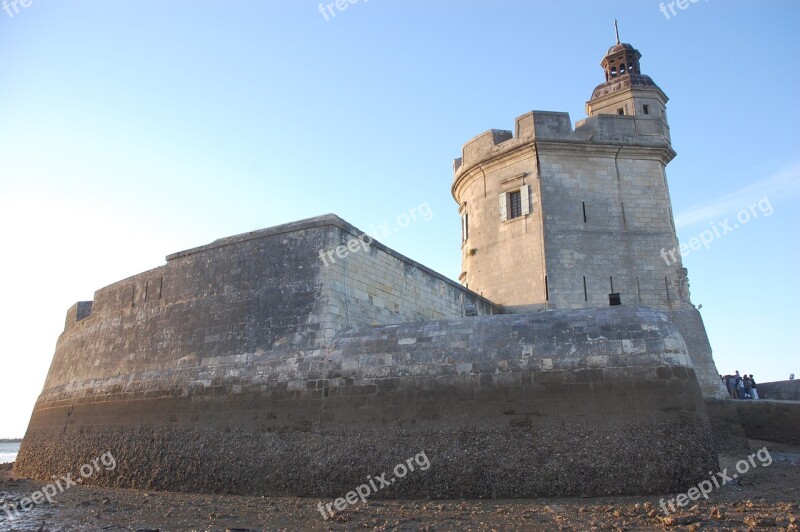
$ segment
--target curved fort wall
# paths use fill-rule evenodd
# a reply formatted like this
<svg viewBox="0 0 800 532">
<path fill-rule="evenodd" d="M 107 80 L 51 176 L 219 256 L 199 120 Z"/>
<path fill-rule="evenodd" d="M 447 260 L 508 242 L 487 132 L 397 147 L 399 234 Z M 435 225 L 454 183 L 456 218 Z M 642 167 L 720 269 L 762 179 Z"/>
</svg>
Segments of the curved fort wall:
<svg viewBox="0 0 800 532">
<path fill-rule="evenodd" d="M 15 467 L 18 474 L 44 479 L 73 470 L 106 451 L 113 452 L 119 467 L 86 481 L 139 488 L 291 495 L 339 496 L 423 450 L 432 464 L 427 471 L 409 476 L 378 495 L 397 497 L 524 497 L 563 494 L 648 493 L 678 491 L 706 477 L 717 462 L 703 400 L 683 339 L 665 315 L 641 306 L 499 315 L 493 304 L 376 242 L 326 266 L 318 251 L 344 244 L 361 233 L 338 218 L 329 216 L 218 241 L 208 246 L 169 256 L 168 264 L 98 291 L 94 303 L 71 308 L 45 386 L 37 403 Z M 468 302 L 480 316 L 463 317 Z"/>
<path fill-rule="evenodd" d="M 79 386 L 74 382 L 113 379 L 123 386 L 135 372 L 176 370 L 218 356 L 266 351 L 281 346 L 311 349 L 329 345 L 337 332 L 347 328 L 460 317 L 465 303 L 473 303 L 481 315 L 498 312 L 494 305 L 440 275 L 370 239 L 358 240 L 362 233 L 336 216 L 330 215 L 224 239 L 205 246 L 169 255 L 166 265 L 132 277 L 96 291 L 94 302 L 79 302 L 68 311 L 65 329 L 59 339 L 43 397 Z M 352 241 L 360 242 L 346 257 L 322 260 L 319 252 L 333 250 Z M 168 383 L 169 373 L 160 377 Z"/>
</svg>

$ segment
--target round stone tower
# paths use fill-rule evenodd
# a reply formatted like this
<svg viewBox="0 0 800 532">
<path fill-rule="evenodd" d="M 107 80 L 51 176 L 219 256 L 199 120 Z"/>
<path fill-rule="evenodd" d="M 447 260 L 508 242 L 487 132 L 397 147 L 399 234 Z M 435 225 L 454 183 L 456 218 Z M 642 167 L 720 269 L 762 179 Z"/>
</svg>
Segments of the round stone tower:
<svg viewBox="0 0 800 532">
<path fill-rule="evenodd" d="M 606 80 L 595 88 L 586 106 L 589 117 L 573 125 L 567 113 L 534 111 L 516 119 L 515 131 L 489 130 L 464 144 L 462 157 L 455 161 L 452 194 L 458 204 L 462 227 L 462 284 L 505 308 L 506 312 L 525 312 L 542 309 L 588 308 L 612 305 L 644 305 L 668 313 L 683 333 L 707 396 L 724 397 L 702 320 L 691 301 L 687 273 L 682 263 L 665 168 L 674 156 L 666 114 L 667 96 L 649 76 L 641 74 L 640 53 L 634 46 L 617 41 L 601 60 Z"/>
</svg>

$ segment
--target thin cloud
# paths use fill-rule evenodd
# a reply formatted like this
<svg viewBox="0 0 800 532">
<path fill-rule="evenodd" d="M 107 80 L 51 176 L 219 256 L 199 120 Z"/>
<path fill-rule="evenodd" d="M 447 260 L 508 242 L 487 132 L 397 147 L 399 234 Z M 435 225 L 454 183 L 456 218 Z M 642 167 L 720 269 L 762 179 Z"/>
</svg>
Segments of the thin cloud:
<svg viewBox="0 0 800 532">
<path fill-rule="evenodd" d="M 800 193 L 800 163 L 782 170 L 769 177 L 746 186 L 738 190 L 703 204 L 696 205 L 676 215 L 675 222 L 677 228 L 688 227 L 745 208 L 750 204 L 765 197 L 772 198 L 785 198 Z"/>
</svg>

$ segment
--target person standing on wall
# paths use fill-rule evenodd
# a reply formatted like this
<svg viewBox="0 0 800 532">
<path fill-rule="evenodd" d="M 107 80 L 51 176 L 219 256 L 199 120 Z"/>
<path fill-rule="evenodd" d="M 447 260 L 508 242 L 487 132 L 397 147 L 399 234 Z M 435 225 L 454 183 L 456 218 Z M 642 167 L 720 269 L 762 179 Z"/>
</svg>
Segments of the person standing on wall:
<svg viewBox="0 0 800 532">
<path fill-rule="evenodd" d="M 725 376 L 726 386 L 729 393 L 731 399 L 736 399 L 736 393 L 734 376 L 729 374 Z"/>
<path fill-rule="evenodd" d="M 736 398 L 740 399 L 744 399 L 744 387 L 741 376 L 738 370 L 735 373 L 735 384 Z"/>
<path fill-rule="evenodd" d="M 758 394 L 756 381 L 751 373 L 749 377 L 751 389 L 751 395 L 752 399 L 757 400 L 759 399 Z"/>
</svg>

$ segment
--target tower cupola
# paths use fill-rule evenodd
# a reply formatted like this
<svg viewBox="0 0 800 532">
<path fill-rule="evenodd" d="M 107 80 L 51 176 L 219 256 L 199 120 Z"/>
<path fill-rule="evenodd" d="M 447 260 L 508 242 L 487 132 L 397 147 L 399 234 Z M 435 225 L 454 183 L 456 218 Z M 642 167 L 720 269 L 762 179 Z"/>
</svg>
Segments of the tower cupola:
<svg viewBox="0 0 800 532">
<path fill-rule="evenodd" d="M 601 63 L 606 80 L 595 88 L 586 107 L 588 116 L 604 114 L 635 116 L 648 116 L 660 118 L 666 125 L 666 105 L 668 98 L 650 77 L 642 74 L 640 63 L 642 55 L 633 45 L 620 42 L 617 24 L 615 20 L 616 36 L 616 44 L 609 48 Z"/>
<path fill-rule="evenodd" d="M 606 81 L 627 75 L 641 75 L 639 61 L 641 57 L 641 53 L 630 44 L 617 42 L 617 44 L 609 49 L 601 64 L 605 72 Z"/>
</svg>

